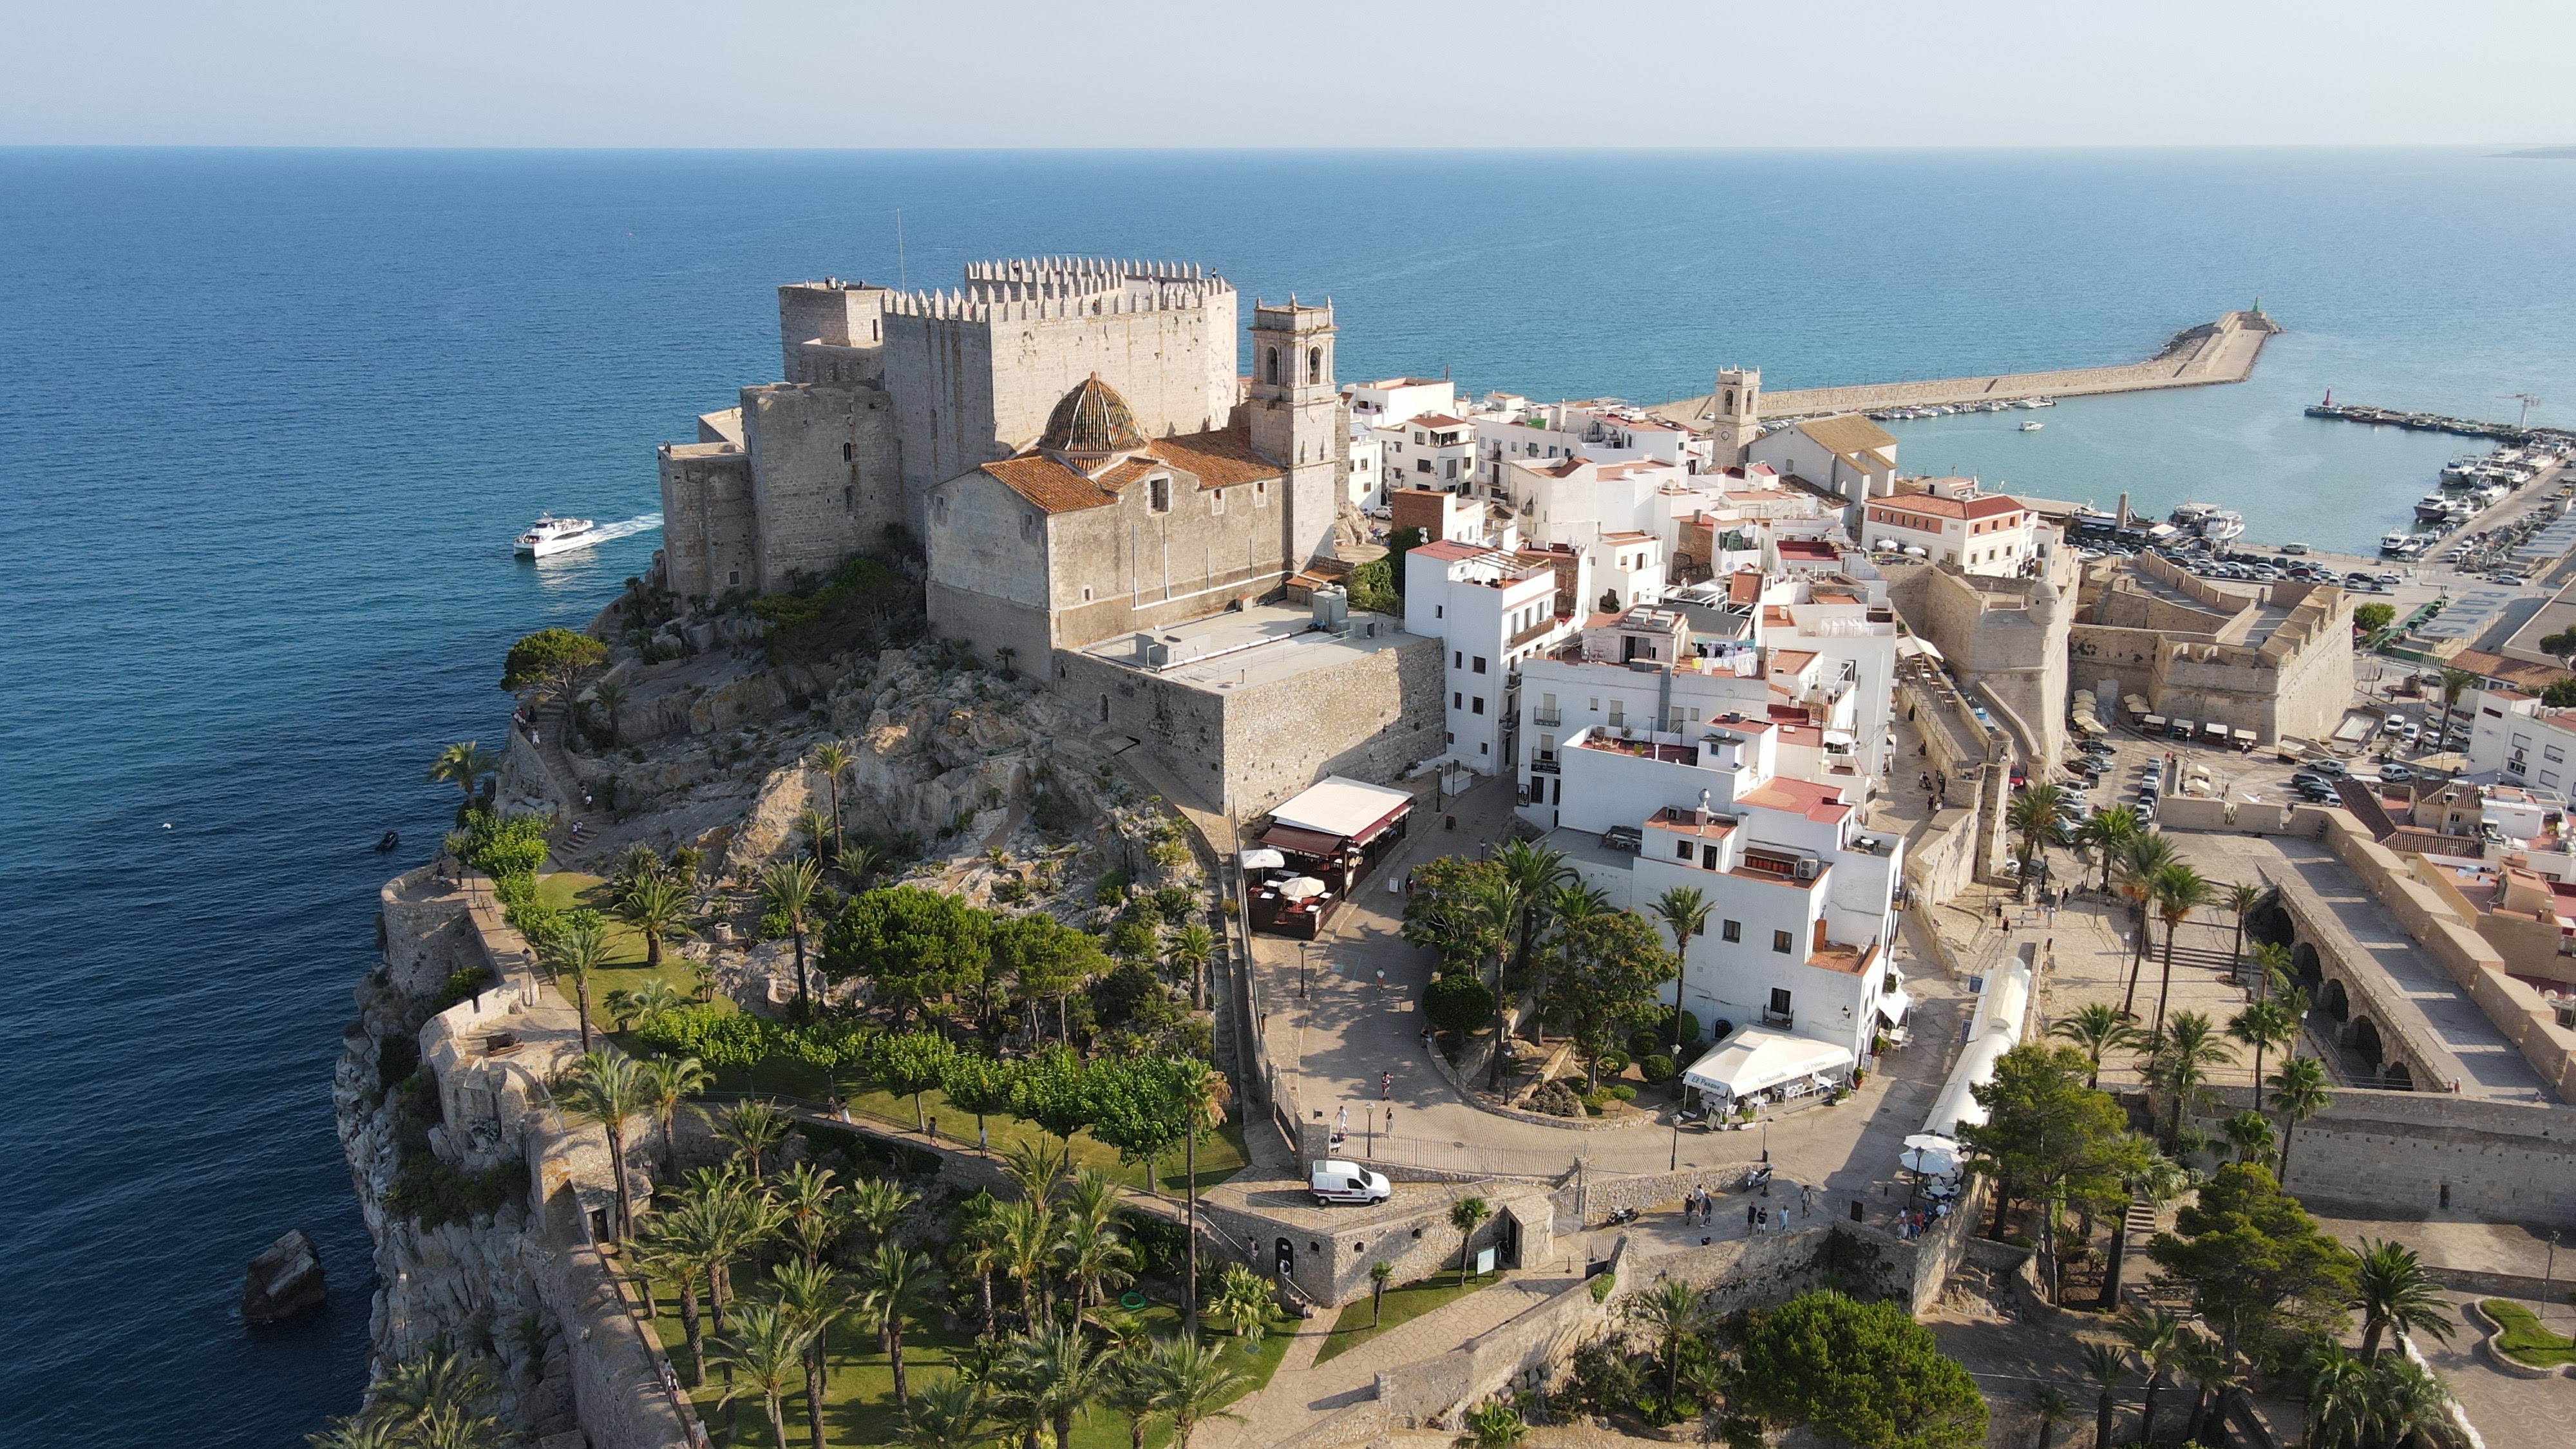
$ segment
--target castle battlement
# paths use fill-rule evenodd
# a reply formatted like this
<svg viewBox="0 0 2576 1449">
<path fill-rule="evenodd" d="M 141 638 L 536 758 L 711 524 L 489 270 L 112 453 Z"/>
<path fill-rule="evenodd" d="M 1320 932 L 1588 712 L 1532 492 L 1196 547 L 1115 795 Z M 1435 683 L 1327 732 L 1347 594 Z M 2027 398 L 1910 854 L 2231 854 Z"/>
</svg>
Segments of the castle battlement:
<svg viewBox="0 0 2576 1449">
<path fill-rule="evenodd" d="M 1074 257 L 1045 257 L 985 261 L 967 264 L 961 288 L 890 294 L 883 305 L 887 315 L 984 322 L 1010 322 L 1204 310 L 1213 298 L 1233 296 L 1232 285 L 1195 263 Z"/>
</svg>

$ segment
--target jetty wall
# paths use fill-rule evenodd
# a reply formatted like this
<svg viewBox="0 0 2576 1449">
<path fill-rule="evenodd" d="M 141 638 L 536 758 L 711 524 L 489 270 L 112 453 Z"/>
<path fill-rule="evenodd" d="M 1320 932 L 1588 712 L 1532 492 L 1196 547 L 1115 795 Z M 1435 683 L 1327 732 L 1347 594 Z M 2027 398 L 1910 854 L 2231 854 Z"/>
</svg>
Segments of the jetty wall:
<svg viewBox="0 0 2576 1449">
<path fill-rule="evenodd" d="M 2283 329 L 2260 311 L 2231 311 L 2213 322 L 2179 332 L 2155 357 L 2140 362 L 2097 367 L 1775 391 L 1761 394 L 1761 412 L 1767 419 L 2035 397 L 2060 398 L 2239 382 L 2249 375 L 2267 338 Z M 1651 410 L 1667 419 L 1703 429 L 1707 424 L 1712 397 L 1706 395 L 1665 404 Z"/>
</svg>

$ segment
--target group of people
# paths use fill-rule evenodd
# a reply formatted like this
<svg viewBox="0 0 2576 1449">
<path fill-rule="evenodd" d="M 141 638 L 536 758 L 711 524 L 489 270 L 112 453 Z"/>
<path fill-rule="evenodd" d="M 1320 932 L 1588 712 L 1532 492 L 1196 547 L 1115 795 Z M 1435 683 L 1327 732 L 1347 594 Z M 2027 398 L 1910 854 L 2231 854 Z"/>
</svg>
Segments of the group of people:
<svg viewBox="0 0 2576 1449">
<path fill-rule="evenodd" d="M 1786 1230 L 1793 1217 L 1789 1204 L 1783 1202 L 1775 1207 L 1757 1198 L 1747 1204 L 1747 1228 L 1756 1233 Z M 1704 1186 L 1695 1186 L 1683 1200 L 1685 1226 L 1713 1226 L 1716 1198 Z M 1811 1216 L 1818 1201 L 1817 1190 L 1810 1185 L 1799 1190 L 1795 1216 L 1802 1218 Z"/>
<path fill-rule="evenodd" d="M 1912 1240 L 1949 1214 L 1950 1206 L 1948 1202 L 1938 1202 L 1927 1209 L 1907 1209 L 1901 1215 L 1898 1227 L 1898 1235 L 1901 1239 Z"/>
</svg>

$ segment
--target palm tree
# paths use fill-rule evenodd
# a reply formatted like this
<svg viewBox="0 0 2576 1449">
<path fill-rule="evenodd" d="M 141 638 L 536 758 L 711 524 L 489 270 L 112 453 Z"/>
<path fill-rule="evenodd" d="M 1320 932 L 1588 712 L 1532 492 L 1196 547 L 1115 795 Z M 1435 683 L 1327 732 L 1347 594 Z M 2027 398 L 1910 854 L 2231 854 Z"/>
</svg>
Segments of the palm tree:
<svg viewBox="0 0 2576 1449">
<path fill-rule="evenodd" d="M 1150 1342 L 1122 1343 L 1110 1362 L 1101 1401 L 1127 1418 L 1131 1449 L 1144 1449 L 1147 1421 L 1159 1408 L 1161 1385 Z"/>
<path fill-rule="evenodd" d="M 1079 1328 L 1049 1323 L 1013 1345 L 1004 1371 L 1016 1390 L 1041 1409 L 1054 1428 L 1055 1449 L 1070 1449 L 1074 1423 L 1103 1385 L 1111 1363 Z"/>
<path fill-rule="evenodd" d="M 457 785 L 469 806 L 478 798 L 480 780 L 498 771 L 501 759 L 474 740 L 445 746 L 435 757 L 424 778 L 431 783 L 449 782 Z"/>
<path fill-rule="evenodd" d="M 688 999 L 664 981 L 649 980 L 634 988 L 614 988 L 602 999 L 605 1010 L 620 1031 L 648 1025 L 663 1016 L 688 1005 Z"/>
<path fill-rule="evenodd" d="M 2132 920 L 2137 933 L 2134 939 L 2133 963 L 2122 1006 L 2122 1015 L 2134 1020 L 2134 998 L 2149 933 L 2147 917 L 2151 895 L 2150 883 L 2158 871 L 2175 860 L 2175 847 L 2162 833 L 2140 832 L 2120 846 L 2116 863 L 2119 894 L 2130 903 Z"/>
<path fill-rule="evenodd" d="M 2374 1380 L 2370 1364 L 2328 1339 L 2311 1349 L 2297 1376 L 2306 1401 L 2307 1449 L 2360 1445 L 2373 1438 Z"/>
<path fill-rule="evenodd" d="M 1049 1295 L 1045 1270 L 1055 1239 L 1055 1223 L 1043 1203 L 1025 1200 L 998 1204 L 994 1210 L 995 1230 L 1002 1239 L 999 1251 L 1008 1275 L 1018 1286 L 1020 1315 L 1024 1331 L 1033 1331 L 1049 1313 Z"/>
<path fill-rule="evenodd" d="M 2130 1376 L 2131 1370 L 2126 1347 L 2121 1343 L 2098 1339 L 2085 1341 L 2082 1351 L 2082 1360 L 2087 1373 L 2099 1388 L 2095 1449 L 2113 1449 L 2113 1424 L 2119 1387 Z"/>
<path fill-rule="evenodd" d="M 2414 1250 L 2396 1241 L 2363 1238 L 2358 1256 L 2355 1291 L 2350 1306 L 2362 1315 L 2364 1328 L 2361 1357 L 2376 1360 L 2382 1335 L 2394 1327 L 2401 1339 L 2419 1331 L 2447 1343 L 2454 1327 L 2450 1309 L 2440 1296 L 2443 1287 L 2428 1275 Z"/>
<path fill-rule="evenodd" d="M 982 1324 L 981 1336 L 989 1338 L 997 1332 L 993 1274 L 1007 1266 L 1005 1234 L 999 1229 L 998 1204 L 987 1191 L 979 1191 L 960 1206 L 956 1218 L 951 1263 L 959 1271 L 976 1275 Z"/>
<path fill-rule="evenodd" d="M 2435 1373 L 2401 1356 L 2389 1356 L 2371 1362 L 2370 1415 L 2382 1443 L 2393 1446 L 2421 1446 L 2425 1449 L 2465 1449 L 2469 1442 L 2454 1416 L 2455 1402 L 2446 1384 Z"/>
<path fill-rule="evenodd" d="M 406 1449 L 407 1433 L 383 1421 L 362 1416 L 333 1418 L 324 1430 L 305 1436 L 309 1449 Z"/>
<path fill-rule="evenodd" d="M 840 777 L 854 763 L 855 756 L 845 744 L 836 740 L 815 747 L 810 766 L 824 775 L 828 786 L 829 814 L 830 858 L 836 861 L 840 858 L 840 849 L 843 818 L 840 793 Z"/>
<path fill-rule="evenodd" d="M 2267 1050 L 2286 1045 L 2296 1038 L 2298 1019 L 2281 1004 L 2266 1000 L 2248 1005 L 2232 1017 L 2227 1028 L 2229 1036 L 2253 1048 L 2254 1110 L 2259 1114 L 2263 1107 L 2263 1062 Z"/>
<path fill-rule="evenodd" d="M 2151 1305 L 2134 1309 L 2116 1325 L 2122 1337 L 2148 1371 L 2139 1438 L 2140 1444 L 2153 1444 L 2152 1432 L 2158 1392 L 2168 1382 L 2171 1371 L 2179 1361 L 2182 1348 L 2183 1320 Z"/>
<path fill-rule="evenodd" d="M 844 840 L 841 847 L 840 868 L 854 889 L 864 889 L 868 881 L 886 865 L 887 857 L 883 851 L 867 845 L 853 845 Z"/>
<path fill-rule="evenodd" d="M 773 1103 L 762 1099 L 746 1099 L 723 1109 L 715 1119 L 717 1134 L 733 1147 L 735 1160 L 747 1160 L 751 1178 L 756 1182 L 765 1179 L 765 1155 L 780 1146 L 789 1134 L 792 1124 L 788 1115 Z"/>
<path fill-rule="evenodd" d="M 1205 970 L 1214 953 L 1215 938 L 1206 925 L 1195 921 L 1183 925 L 1173 936 L 1166 948 L 1167 957 L 1176 974 L 1186 976 L 1193 1010 L 1202 1009 L 1205 1003 L 1204 984 Z"/>
<path fill-rule="evenodd" d="M 889 1359 L 897 1408 L 902 1410 L 907 1400 L 906 1374 L 902 1351 L 903 1322 L 907 1315 L 920 1316 L 937 1306 L 945 1278 L 927 1256 L 893 1241 L 880 1243 L 874 1256 L 861 1262 L 856 1275 L 860 1290 L 859 1311 L 863 1319 L 874 1322 Z"/>
<path fill-rule="evenodd" d="M 1219 1347 L 1201 1342 L 1193 1333 L 1158 1343 L 1155 1354 L 1156 1375 L 1160 1382 L 1159 1407 L 1174 1418 L 1173 1449 L 1187 1449 L 1195 1426 L 1210 1419 L 1242 1419 L 1223 1407 L 1247 1386 L 1248 1380 L 1223 1364 Z"/>
<path fill-rule="evenodd" d="M 2033 1449 L 2048 1449 L 2054 1427 L 2074 1418 L 2074 1402 L 2064 1391 L 2055 1385 L 2043 1384 L 2031 1388 L 2028 1403 L 2036 1419 L 2037 1429 Z"/>
<path fill-rule="evenodd" d="M 1545 923 L 1551 894 L 1556 886 L 1576 880 L 1576 873 L 1561 851 L 1527 840 L 1512 840 L 1495 851 L 1493 860 L 1512 895 L 1514 917 L 1502 938 L 1511 945 L 1511 972 L 1516 975 L 1528 969 L 1536 936 Z M 1537 1040 L 1538 1024 L 1533 1019 L 1533 1041 Z M 1498 964 L 1498 995 L 1502 972 Z M 1500 1081 L 1498 1057 L 1496 1084 Z"/>
<path fill-rule="evenodd" d="M 2118 858 L 2128 843 L 2141 833 L 2141 824 L 2133 808 L 2114 804 L 2090 815 L 2076 831 L 2078 844 L 2090 847 L 2099 854 L 2103 868 L 2102 888 L 2107 894 Z"/>
<path fill-rule="evenodd" d="M 1277 1314 L 1276 1295 L 1270 1283 L 1259 1274 L 1239 1263 L 1228 1263 L 1219 1277 L 1209 1306 L 1210 1315 L 1222 1321 L 1236 1336 L 1245 1340 L 1247 1350 L 1257 1349 L 1268 1324 Z"/>
<path fill-rule="evenodd" d="M 2056 784 L 2043 783 L 2030 786 L 2007 805 L 2005 821 L 2015 840 L 2015 856 L 2018 869 L 2019 891 L 2027 892 L 2031 879 L 2031 863 L 2046 847 L 2066 843 L 2066 827 L 2058 808 L 2064 794 Z"/>
<path fill-rule="evenodd" d="M 771 1271 L 778 1304 L 810 1337 L 803 1364 L 810 1449 L 826 1449 L 822 1409 L 826 1388 L 826 1347 L 830 1330 L 852 1307 L 851 1293 L 833 1269 L 816 1263 L 791 1260 L 776 1265 Z"/>
<path fill-rule="evenodd" d="M 1683 1345 L 1705 1334 L 1711 1324 L 1700 1287 L 1680 1279 L 1666 1278 L 1647 1291 L 1633 1297 L 1626 1306 L 1626 1316 L 1645 1330 L 1658 1344 L 1664 1368 L 1664 1405 L 1669 1414 L 1677 1401 Z"/>
<path fill-rule="evenodd" d="M 798 1008 L 800 1016 L 810 1019 L 811 1007 L 806 954 L 807 914 L 819 883 L 819 872 L 813 861 L 800 859 L 769 867 L 760 877 L 759 887 L 765 910 L 785 916 L 793 943 L 798 989 Z"/>
<path fill-rule="evenodd" d="M 2184 1435 L 2185 1443 L 2201 1443 L 2210 1412 L 2221 1405 L 2226 1391 L 2238 1380 L 2234 1355 L 2214 1334 L 2189 1329 L 2181 1335 L 2177 1348 L 2177 1365 L 2196 1387 Z"/>
<path fill-rule="evenodd" d="M 1507 1400 L 1490 1400 L 1465 1415 L 1464 1424 L 1468 1432 L 1457 1441 L 1461 1449 L 1513 1449 L 1528 1437 L 1529 1429 L 1519 1412 Z"/>
<path fill-rule="evenodd" d="M 1069 1212 L 1054 1254 L 1074 1292 L 1077 1309 L 1086 1309 L 1105 1301 L 1107 1292 L 1132 1280 L 1131 1266 L 1136 1262 L 1134 1252 L 1122 1241 L 1116 1227 L 1105 1217 L 1096 1217 L 1078 1212 Z"/>
<path fill-rule="evenodd" d="M 668 1056 L 649 1059 L 642 1063 L 643 1085 L 650 1113 L 662 1131 L 665 1174 L 675 1181 L 679 1174 L 675 1131 L 677 1106 L 711 1086 L 714 1079 L 695 1056 Z"/>
<path fill-rule="evenodd" d="M 734 1295 L 733 1266 L 739 1259 L 757 1254 L 779 1232 L 785 1217 L 769 1196 L 734 1170 L 703 1169 L 691 1175 L 684 1193 L 703 1201 L 710 1220 L 709 1230 L 715 1254 L 710 1265 L 710 1310 L 716 1330 L 721 1332 Z"/>
<path fill-rule="evenodd" d="M 893 1240 L 903 1219 L 920 1200 L 919 1194 L 891 1179 L 877 1178 L 860 1181 L 852 1190 L 848 1218 L 858 1230 L 865 1249 L 871 1252 L 879 1245 Z"/>
<path fill-rule="evenodd" d="M 1481 1224 L 1492 1216 L 1492 1208 L 1482 1196 L 1470 1196 L 1454 1202 L 1449 1215 L 1450 1224 L 1461 1233 L 1460 1284 L 1462 1289 L 1467 1281 L 1471 1242 L 1474 1234 Z"/>
<path fill-rule="evenodd" d="M 2170 1153 L 2177 1149 L 2185 1111 L 2204 1097 L 2211 1067 L 2234 1061 L 2233 1051 L 2220 1040 L 2206 1015 L 2195 1011 L 2175 1012 L 2171 1021 L 2144 1038 L 2145 1073 L 2151 1085 L 2171 1096 L 2172 1108 L 2165 1149 Z"/>
<path fill-rule="evenodd" d="M 2087 1088 L 2097 1087 L 2102 1058 L 2107 1051 L 2130 1047 L 2139 1035 L 2127 1022 L 2119 1009 L 2106 1002 L 2086 1004 L 2070 1016 L 2052 1025 L 2050 1035 L 2067 1040 L 2084 1051 L 2090 1065 Z"/>
<path fill-rule="evenodd" d="M 1195 1147 L 1202 1127 L 1212 1131 L 1223 1126 L 1232 1091 L 1226 1077 L 1204 1062 L 1187 1057 L 1175 1079 L 1185 1120 L 1185 1243 L 1191 1245 L 1184 1253 L 1185 1328 L 1194 1339 L 1199 1327 L 1196 1238 L 1198 1183 L 1195 1167 Z"/>
<path fill-rule="evenodd" d="M 1529 919 L 1529 903 L 1509 877 L 1482 884 L 1471 892 L 1467 907 L 1470 917 L 1496 942 L 1492 1057 L 1487 1090 L 1501 1092 L 1508 1044 L 1504 1027 L 1508 1002 L 1507 973 L 1514 951 L 1513 945 L 1524 922 Z"/>
<path fill-rule="evenodd" d="M 2466 670 L 2445 667 L 2441 672 L 2441 688 L 2443 700 L 2443 709 L 2440 738 L 2447 741 L 2453 711 L 2466 692 L 2480 684 L 2480 676 Z"/>
<path fill-rule="evenodd" d="M 2237 985 L 2240 979 L 2247 917 L 2263 903 L 2268 893 L 2261 885 L 2248 882 L 2232 884 L 2225 890 L 2220 902 L 2234 915 L 2234 938 L 2231 957 L 2230 985 Z"/>
<path fill-rule="evenodd" d="M 2269 1163 L 2275 1144 L 2274 1133 L 2268 1119 L 2259 1110 L 2248 1110 L 2229 1117 L 2221 1126 L 2238 1162 L 2258 1164 Z"/>
<path fill-rule="evenodd" d="M 554 1103 L 569 1119 L 602 1125 L 607 1138 L 611 1173 L 615 1189 L 615 1219 L 610 1225 L 609 1236 L 612 1243 L 623 1237 L 633 1224 L 625 1147 L 625 1125 L 652 1110 L 644 1075 L 630 1057 L 587 1050 L 553 1088 Z"/>
<path fill-rule="evenodd" d="M 1372 1327 L 1382 1327 L 1382 1304 L 1383 1296 L 1394 1275 L 1393 1264 L 1379 1259 L 1371 1265 L 1370 1276 L 1372 1291 L 1373 1321 Z"/>
<path fill-rule="evenodd" d="M 1071 1174 L 1069 1143 L 1061 1146 L 1036 1138 L 1023 1141 L 1005 1152 L 1000 1171 L 1020 1192 L 1023 1199 L 1035 1204 L 1043 1211 L 1051 1210 L 1059 1187 Z"/>
<path fill-rule="evenodd" d="M 2158 1005 L 2153 1031 L 2162 1029 L 2170 988 L 2172 955 L 2179 926 L 2195 910 L 2208 902 L 2212 894 L 2212 885 L 2187 863 L 2173 861 L 2159 868 L 2150 879 L 2149 898 L 2166 927 Z"/>
<path fill-rule="evenodd" d="M 717 1217 L 704 1200 L 686 1199 L 654 1215 L 635 1251 L 640 1264 L 671 1277 L 679 1290 L 681 1324 L 691 1363 L 691 1387 L 703 1387 L 706 1380 L 706 1357 L 698 1280 L 717 1271 L 724 1247 Z"/>
<path fill-rule="evenodd" d="M 445 1410 L 460 1414 L 476 1410 L 494 1390 L 491 1371 L 485 1362 L 445 1348 L 438 1348 L 396 1365 L 370 1389 L 367 1417 L 387 1425 L 405 1437 L 432 1411 Z"/>
<path fill-rule="evenodd" d="M 593 702 L 605 715 L 607 733 L 612 746 L 619 742 L 620 734 L 617 712 L 628 699 L 627 691 L 613 683 L 602 682 L 592 688 Z"/>
<path fill-rule="evenodd" d="M 896 1432 L 906 1449 L 981 1449 L 992 1437 L 987 1428 L 989 1417 L 984 1386 L 961 1373 L 936 1381 L 914 1396 Z"/>
<path fill-rule="evenodd" d="M 2268 1080 L 2273 1106 L 2283 1118 L 2277 1177 L 2285 1184 L 2293 1137 L 2297 1124 L 2323 1111 L 2333 1100 L 2322 1063 L 2318 1058 L 2293 1056 Z"/>
<path fill-rule="evenodd" d="M 646 945 L 648 970 L 660 970 L 664 939 L 684 924 L 688 902 L 686 891 L 678 882 L 665 875 L 656 873 L 637 877 L 626 890 L 617 908 L 619 916 L 643 935 Z"/>
<path fill-rule="evenodd" d="M 2294 959 L 2290 948 L 2275 943 L 2257 942 L 2251 954 L 2258 971 L 2256 1001 L 2269 1001 L 2276 986 L 2284 990 L 2292 989 Z M 2294 1019 L 2304 1014 L 2304 1006 L 2292 1012 Z"/>
<path fill-rule="evenodd" d="M 552 962 L 559 977 L 569 975 L 574 984 L 579 1028 L 583 1052 L 593 1050 L 593 1033 L 589 1007 L 588 988 L 592 972 L 607 964 L 606 931 L 596 922 L 576 913 L 561 935 L 559 944 L 552 954 Z"/>
<path fill-rule="evenodd" d="M 499 1424 L 492 1416 L 446 1405 L 439 1405 L 422 1414 L 415 1422 L 403 1441 L 408 1449 L 500 1449 L 503 1439 Z"/>
<path fill-rule="evenodd" d="M 803 1376 L 806 1354 L 814 1335 L 787 1309 L 776 1302 L 757 1302 L 743 1306 L 730 1330 L 715 1345 L 715 1359 L 727 1370 L 728 1383 L 719 1402 L 728 1404 L 741 1394 L 757 1392 L 772 1430 L 774 1449 L 788 1449 L 782 1403 L 789 1387 Z"/>
<path fill-rule="evenodd" d="M 1696 886 L 1676 886 L 1668 889 L 1656 900 L 1652 912 L 1673 935 L 1680 974 L 1677 980 L 1670 1049 L 1675 1062 L 1680 1060 L 1681 1044 L 1680 1038 L 1687 983 L 1687 952 L 1689 940 L 1703 931 L 1713 908 Z"/>
<path fill-rule="evenodd" d="M 772 1194 L 783 1215 L 786 1234 L 797 1243 L 802 1261 L 809 1266 L 820 1264 L 842 1228 L 844 1216 L 833 1170 L 805 1160 L 782 1174 Z"/>
</svg>

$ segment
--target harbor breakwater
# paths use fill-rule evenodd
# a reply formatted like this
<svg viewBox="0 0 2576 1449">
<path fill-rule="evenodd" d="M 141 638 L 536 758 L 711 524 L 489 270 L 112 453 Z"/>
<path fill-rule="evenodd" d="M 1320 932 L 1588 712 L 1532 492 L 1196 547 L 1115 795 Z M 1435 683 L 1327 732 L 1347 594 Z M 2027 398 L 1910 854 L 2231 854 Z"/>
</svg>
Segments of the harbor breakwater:
<svg viewBox="0 0 2576 1449">
<path fill-rule="evenodd" d="M 2181 331 L 2154 357 L 2137 363 L 2038 372 L 1935 379 L 1764 392 L 1761 398 L 1761 416 L 1775 418 L 2042 397 L 2056 398 L 2200 386 L 2243 381 L 2250 374 L 2266 339 L 2284 329 L 2259 309 L 2227 312 L 2215 321 Z M 1711 396 L 1704 395 L 1651 408 L 1656 415 L 1695 428 L 1713 416 Z"/>
</svg>

